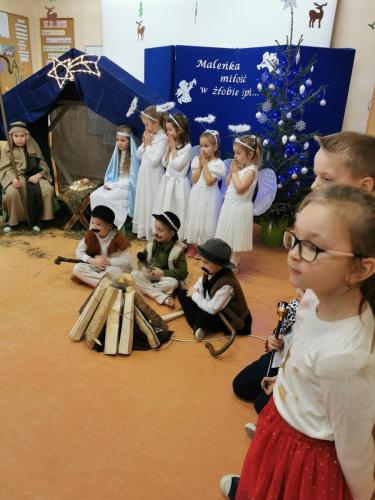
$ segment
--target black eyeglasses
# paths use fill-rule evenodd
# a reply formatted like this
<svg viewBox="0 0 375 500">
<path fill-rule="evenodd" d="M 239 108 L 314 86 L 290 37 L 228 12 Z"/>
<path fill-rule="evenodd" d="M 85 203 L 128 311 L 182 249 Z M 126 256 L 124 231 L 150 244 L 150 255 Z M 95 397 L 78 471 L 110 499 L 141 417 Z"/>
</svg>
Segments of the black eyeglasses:
<svg viewBox="0 0 375 500">
<path fill-rule="evenodd" d="M 311 242 L 306 240 L 302 240 L 298 239 L 294 233 L 289 230 L 285 230 L 283 240 L 283 244 L 285 248 L 289 251 L 293 249 L 298 244 L 299 257 L 303 260 L 307 262 L 312 262 L 316 260 L 319 253 L 327 253 L 339 256 L 350 257 L 362 257 L 359 255 L 354 253 L 338 251 L 322 249 L 317 246 Z"/>
</svg>

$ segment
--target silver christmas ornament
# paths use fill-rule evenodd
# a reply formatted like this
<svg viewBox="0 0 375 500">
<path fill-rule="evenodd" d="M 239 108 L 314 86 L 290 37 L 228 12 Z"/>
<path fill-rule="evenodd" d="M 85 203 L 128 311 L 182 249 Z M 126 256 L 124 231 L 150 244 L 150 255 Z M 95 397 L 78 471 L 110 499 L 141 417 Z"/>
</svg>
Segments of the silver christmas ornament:
<svg viewBox="0 0 375 500">
<path fill-rule="evenodd" d="M 286 113 L 286 118 L 290 119 L 292 117 L 292 113 L 290 111 Z"/>
<path fill-rule="evenodd" d="M 302 84 L 299 88 L 299 92 L 301 95 L 304 94 L 304 93 L 306 89 L 304 85 Z"/>
<path fill-rule="evenodd" d="M 320 106 L 324 106 L 322 107 L 326 106 L 326 101 L 324 98 L 320 101 L 319 105 L 320 103 Z"/>
<path fill-rule="evenodd" d="M 291 134 L 293 135 L 289 136 L 289 141 L 292 142 L 296 142 L 297 138 L 295 134 Z"/>
<path fill-rule="evenodd" d="M 283 188 L 283 184 L 279 183 L 277 186 L 279 190 Z"/>
<path fill-rule="evenodd" d="M 282 143 L 285 145 L 287 143 L 288 139 L 287 135 L 283 135 L 282 138 Z"/>
<path fill-rule="evenodd" d="M 309 77 L 305 82 L 305 85 L 309 87 L 311 87 L 313 82 L 312 81 Z"/>
<path fill-rule="evenodd" d="M 298 49 L 295 59 L 296 66 L 297 65 L 298 65 L 300 61 L 300 50 Z"/>
<path fill-rule="evenodd" d="M 271 91 L 272 90 L 275 88 L 275 85 L 271 83 L 271 84 L 268 85 L 268 87 Z"/>
<path fill-rule="evenodd" d="M 307 174 L 308 170 L 308 169 L 307 167 L 303 167 L 301 168 L 301 172 L 303 175 Z"/>
<path fill-rule="evenodd" d="M 257 86 L 258 91 L 260 91 L 264 88 L 263 87 L 261 83 L 258 83 Z"/>
<path fill-rule="evenodd" d="M 295 173 L 294 172 L 291 176 L 293 180 L 296 180 L 298 177 L 299 176 Z"/>
<path fill-rule="evenodd" d="M 268 139 L 264 139 L 263 144 L 263 146 L 267 146 L 269 143 Z"/>
<path fill-rule="evenodd" d="M 285 124 L 284 123 L 283 120 L 279 120 L 278 122 L 278 126 L 281 127 Z"/>
<path fill-rule="evenodd" d="M 309 143 L 310 142 L 306 141 L 303 146 L 303 149 L 306 151 L 309 147 Z"/>
</svg>

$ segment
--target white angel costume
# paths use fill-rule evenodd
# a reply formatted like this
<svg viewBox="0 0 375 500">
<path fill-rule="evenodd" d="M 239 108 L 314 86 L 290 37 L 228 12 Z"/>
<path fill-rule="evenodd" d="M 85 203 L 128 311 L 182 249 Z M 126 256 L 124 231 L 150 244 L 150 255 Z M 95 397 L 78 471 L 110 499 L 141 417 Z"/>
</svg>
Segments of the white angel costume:
<svg viewBox="0 0 375 500">
<path fill-rule="evenodd" d="M 178 233 L 179 239 L 183 239 L 184 235 L 184 227 L 191 186 L 190 181 L 187 175 L 190 167 L 192 146 L 188 143 L 176 151 L 177 155 L 174 159 L 171 152 L 167 161 L 164 154 L 162 161 L 162 165 L 167 169 L 161 180 L 155 199 L 153 213 L 159 214 L 166 211 L 170 211 L 174 213 L 179 217 L 181 225 Z"/>
<path fill-rule="evenodd" d="M 132 218 L 134 207 L 135 195 L 139 166 L 139 162 L 136 153 L 136 147 L 134 139 L 131 134 L 127 134 L 130 140 L 130 151 L 131 155 L 129 172 L 125 170 L 126 159 L 127 151 L 120 151 L 116 145 L 105 175 L 104 181 L 104 185 L 91 193 L 90 198 L 91 211 L 98 205 L 103 205 L 112 209 L 115 214 L 115 224 L 119 230 L 125 222 L 128 214 Z M 121 134 L 126 134 L 122 131 Z M 108 190 L 104 186 L 109 188 Z"/>
<path fill-rule="evenodd" d="M 257 182 L 258 169 L 256 165 L 250 165 L 238 170 L 238 176 L 241 182 L 245 175 L 251 171 L 254 172 L 255 176 L 253 181 L 244 193 L 239 194 L 236 190 L 232 179 L 226 191 L 224 202 L 221 209 L 216 231 L 215 238 L 220 238 L 230 245 L 233 253 L 248 251 L 253 249 L 253 205 L 252 200 Z"/>
<path fill-rule="evenodd" d="M 203 169 L 198 180 L 191 189 L 185 223 L 185 238 L 189 244 L 203 244 L 206 240 L 214 237 L 222 201 L 222 196 L 217 181 L 225 175 L 225 166 L 223 161 L 218 158 L 216 158 L 208 162 L 208 169 L 211 175 L 217 179 L 211 186 L 207 185 L 204 175 Z M 191 166 L 193 171 L 199 167 L 199 157 L 195 157 L 192 162 Z"/>
<path fill-rule="evenodd" d="M 133 221 L 133 232 L 136 233 L 138 238 L 145 238 L 149 239 L 152 231 L 152 216 L 156 193 L 164 172 L 162 165 L 162 159 L 167 147 L 167 136 L 161 128 L 153 137 L 151 144 L 146 146 L 143 144 L 137 149 L 137 156 L 141 163 L 139 169 L 136 191 L 134 212 Z"/>
</svg>

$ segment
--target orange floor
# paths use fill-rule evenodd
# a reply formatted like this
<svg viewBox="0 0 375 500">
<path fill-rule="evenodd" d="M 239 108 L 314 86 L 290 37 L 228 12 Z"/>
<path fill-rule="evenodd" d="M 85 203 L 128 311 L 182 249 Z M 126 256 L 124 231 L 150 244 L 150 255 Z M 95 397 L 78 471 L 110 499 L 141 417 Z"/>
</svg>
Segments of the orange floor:
<svg viewBox="0 0 375 500">
<path fill-rule="evenodd" d="M 158 352 L 135 352 L 129 357 L 111 357 L 88 350 L 84 342 L 75 343 L 66 336 L 77 318 L 77 310 L 88 294 L 87 289 L 70 281 L 71 264 L 54 265 L 53 260 L 57 255 L 73 257 L 77 241 L 57 230 L 47 230 L 40 235 L 0 235 L 1 308 L 0 363 L 0 498 L 8 500 L 36 499 L 41 500 L 154 500 L 213 500 L 222 498 L 218 486 L 222 474 L 239 471 L 250 441 L 244 430 L 244 423 L 257 419 L 251 406 L 236 399 L 231 390 L 231 382 L 236 373 L 263 352 L 263 342 L 253 338 L 238 338 L 230 349 L 219 359 L 212 358 L 201 342 L 174 342 L 167 348 Z M 287 281 L 284 250 L 263 247 L 255 231 L 255 250 L 244 259 L 240 277 L 254 318 L 253 333 L 265 338 L 276 323 L 276 304 L 278 300 L 292 298 L 293 290 Z M 192 334 L 183 318 L 171 323 L 178 339 L 193 340 Z M 192 283 L 199 274 L 199 262 L 188 259 Z M 133 249 L 141 248 L 144 243 L 136 242 Z M 158 311 L 171 312 L 161 306 Z"/>
</svg>

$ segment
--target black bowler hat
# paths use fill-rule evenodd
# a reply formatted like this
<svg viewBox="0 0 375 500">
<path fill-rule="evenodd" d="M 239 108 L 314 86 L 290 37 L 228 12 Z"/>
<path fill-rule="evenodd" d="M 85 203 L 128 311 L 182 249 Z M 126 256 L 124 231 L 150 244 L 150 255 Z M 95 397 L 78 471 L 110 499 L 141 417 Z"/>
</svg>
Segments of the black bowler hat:
<svg viewBox="0 0 375 500">
<path fill-rule="evenodd" d="M 172 212 L 168 211 L 166 211 L 160 214 L 152 214 L 153 217 L 158 220 L 165 224 L 171 229 L 175 231 L 176 231 L 176 234 L 180 228 L 180 220 L 178 216 Z"/>
<path fill-rule="evenodd" d="M 110 224 L 116 227 L 114 223 L 115 215 L 113 211 L 113 210 L 106 206 L 101 205 L 97 205 L 91 212 L 91 216 L 100 219 L 108 224 Z"/>
<path fill-rule="evenodd" d="M 236 266 L 230 261 L 231 253 L 232 253 L 231 248 L 226 242 L 219 238 L 213 238 L 205 241 L 204 245 L 198 245 L 197 247 L 200 254 L 208 261 L 230 269 L 234 268 Z"/>
</svg>

